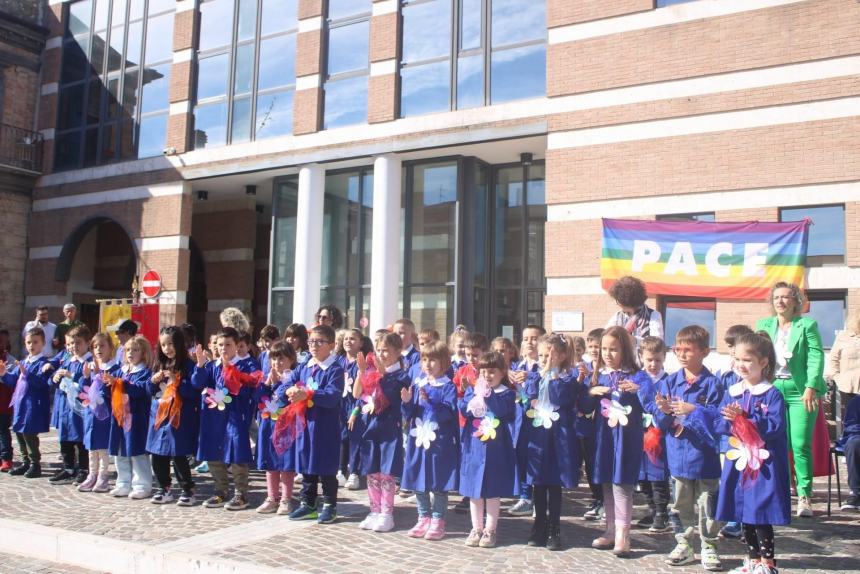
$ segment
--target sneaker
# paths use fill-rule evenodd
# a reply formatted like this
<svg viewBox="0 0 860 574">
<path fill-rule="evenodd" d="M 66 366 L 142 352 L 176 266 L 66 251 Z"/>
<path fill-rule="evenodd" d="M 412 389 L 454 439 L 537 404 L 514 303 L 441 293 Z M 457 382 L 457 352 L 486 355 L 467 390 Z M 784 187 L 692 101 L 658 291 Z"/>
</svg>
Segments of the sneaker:
<svg viewBox="0 0 860 574">
<path fill-rule="evenodd" d="M 94 486 L 93 487 L 92 492 L 97 493 L 105 493 L 110 491 L 109 477 L 108 473 L 99 473 L 98 477 Z"/>
<path fill-rule="evenodd" d="M 741 525 L 737 522 L 729 522 L 724 525 L 719 534 L 722 538 L 729 539 L 739 539 L 743 532 Z"/>
<path fill-rule="evenodd" d="M 288 515 L 296 509 L 291 499 L 287 498 L 288 499 L 281 499 L 275 514 L 282 515 Z"/>
<path fill-rule="evenodd" d="M 344 487 L 346 486 L 347 478 L 342 472 L 338 472 L 336 476 L 337 481 L 339 487 Z"/>
<path fill-rule="evenodd" d="M 482 548 L 494 548 L 497 543 L 497 536 L 495 531 L 485 530 L 482 535 L 477 545 Z"/>
<path fill-rule="evenodd" d="M 299 507 L 288 515 L 290 520 L 304 520 L 317 519 L 318 517 L 317 507 L 308 505 L 304 500 Z"/>
<path fill-rule="evenodd" d="M 644 517 L 640 519 L 635 523 L 635 527 L 640 528 L 649 528 L 653 525 L 654 521 L 654 515 L 649 514 Z"/>
<path fill-rule="evenodd" d="M 196 466 L 194 470 L 198 473 L 208 473 L 209 471 L 209 466 L 207 461 L 204 461 L 197 466 Z"/>
<path fill-rule="evenodd" d="M 30 466 L 30 461 L 25 461 L 13 467 L 9 472 L 10 475 L 15 476 L 22 476 L 29 470 Z"/>
<path fill-rule="evenodd" d="M 230 501 L 225 504 L 224 509 L 231 511 L 237 511 L 246 509 L 248 507 L 248 503 L 244 494 L 237 492 Z"/>
<path fill-rule="evenodd" d="M 805 496 L 799 496 L 798 499 L 796 515 L 798 517 L 812 517 L 813 515 L 810 498 Z"/>
<path fill-rule="evenodd" d="M 9 473 L 12 469 L 12 461 L 10 460 L 2 460 L 2 462 L 0 462 L 0 472 Z"/>
<path fill-rule="evenodd" d="M 127 497 L 131 492 L 130 487 L 124 486 L 117 486 L 109 492 L 113 497 Z"/>
<path fill-rule="evenodd" d="M 675 547 L 669 554 L 664 561 L 667 564 L 673 566 L 680 566 L 689 564 L 695 561 L 695 558 L 693 550 L 688 540 L 681 535 L 676 535 L 677 543 Z"/>
<path fill-rule="evenodd" d="M 127 497 L 133 500 L 142 500 L 151 497 L 151 490 L 147 490 L 133 489 Z"/>
<path fill-rule="evenodd" d="M 548 531 L 547 525 L 544 518 L 544 522 L 540 522 L 537 520 L 534 521 L 531 528 L 530 536 L 527 542 L 527 545 L 533 547 L 542 547 L 546 546 Z"/>
<path fill-rule="evenodd" d="M 91 473 L 91 474 L 87 476 L 86 480 L 79 485 L 78 484 L 77 490 L 80 492 L 91 492 L 93 489 L 97 480 L 97 476 L 95 473 Z"/>
<path fill-rule="evenodd" d="M 478 547 L 482 538 L 483 533 L 481 530 L 473 528 L 470 532 L 465 541 L 465 545 L 469 547 Z"/>
<path fill-rule="evenodd" d="M 840 509 L 843 511 L 860 510 L 860 495 L 852 495 L 841 505 Z"/>
<path fill-rule="evenodd" d="M 220 508 L 225 505 L 225 501 L 226 495 L 218 493 L 212 496 L 203 503 L 203 507 L 208 508 Z"/>
<path fill-rule="evenodd" d="M 155 495 L 151 498 L 150 502 L 154 504 L 167 504 L 172 502 L 175 500 L 170 488 L 160 488 L 156 490 Z"/>
<path fill-rule="evenodd" d="M 701 563 L 704 569 L 715 572 L 723 570 L 722 562 L 717 552 L 716 548 L 713 544 L 703 543 L 701 553 Z"/>
<path fill-rule="evenodd" d="M 303 482 L 303 475 L 301 474 L 297 474 L 294 479 L 294 483 L 297 484 L 302 484 Z"/>
<path fill-rule="evenodd" d="M 195 502 L 195 496 L 193 490 L 184 490 L 179 497 L 177 502 L 177 506 L 188 507 L 194 506 Z"/>
<path fill-rule="evenodd" d="M 512 516 L 531 516 L 534 510 L 533 501 L 526 499 L 520 499 L 513 505 L 507 509 L 507 513 Z"/>
<path fill-rule="evenodd" d="M 424 538 L 428 531 L 429 531 L 431 520 L 429 517 L 419 517 L 417 522 L 407 533 L 408 536 L 414 538 Z"/>
<path fill-rule="evenodd" d="M 359 525 L 359 528 L 365 530 L 372 530 L 378 519 L 379 515 L 380 514 L 371 512 L 365 518 Z"/>
<path fill-rule="evenodd" d="M 24 474 L 24 478 L 32 479 L 33 478 L 39 478 L 42 476 L 41 467 L 40 463 L 32 463 Z"/>
<path fill-rule="evenodd" d="M 453 508 L 453 510 L 458 513 L 466 513 L 470 511 L 470 505 L 468 497 L 463 497 Z"/>
<path fill-rule="evenodd" d="M 424 537 L 427 540 L 440 540 L 444 538 L 446 534 L 445 524 L 445 520 L 440 518 L 432 518 L 430 522 L 430 526 Z"/>
<path fill-rule="evenodd" d="M 256 508 L 256 513 L 267 514 L 275 513 L 278 509 L 280 505 L 278 501 L 268 496 L 260 506 Z"/>
<path fill-rule="evenodd" d="M 360 490 L 360 477 L 356 474 L 350 474 L 346 481 L 345 486 L 347 490 Z"/>
<path fill-rule="evenodd" d="M 322 509 L 319 513 L 317 520 L 318 524 L 331 524 L 337 520 L 337 509 L 336 505 L 328 503 L 324 503 Z"/>
<path fill-rule="evenodd" d="M 672 529 L 671 525 L 669 523 L 668 516 L 664 514 L 659 514 L 659 513 L 654 516 L 652 524 L 649 529 L 649 532 L 655 533 L 659 533 L 666 532 Z"/>
<path fill-rule="evenodd" d="M 63 485 L 72 484 L 74 477 L 72 473 L 67 471 L 64 469 L 59 471 L 53 476 L 49 479 L 49 483 L 53 485 Z"/>
<path fill-rule="evenodd" d="M 75 475 L 74 483 L 76 486 L 82 484 L 86 481 L 89 476 L 89 471 L 85 469 L 79 469 Z"/>
<path fill-rule="evenodd" d="M 730 570 L 728 574 L 753 574 L 756 570 L 759 564 L 759 561 L 753 562 L 750 558 L 745 558 L 742 565 L 731 570 Z"/>
<path fill-rule="evenodd" d="M 587 511 L 583 515 L 583 519 L 591 521 L 595 521 L 600 519 L 604 512 L 603 503 L 600 501 L 594 501 Z"/>
<path fill-rule="evenodd" d="M 394 523 L 393 514 L 389 513 L 380 513 L 372 529 L 375 532 L 388 532 L 394 529 Z"/>
<path fill-rule="evenodd" d="M 398 492 L 398 496 L 401 498 L 405 498 L 407 499 L 411 497 L 414 494 L 413 491 L 404 489 L 400 489 Z"/>
<path fill-rule="evenodd" d="M 769 565 L 762 562 L 758 562 L 752 571 L 753 574 L 778 574 L 778 570 L 776 566 Z"/>
<path fill-rule="evenodd" d="M 561 550 L 562 546 L 560 538 L 560 525 L 550 523 L 547 529 L 547 535 L 546 548 L 551 551 L 556 551 Z"/>
</svg>

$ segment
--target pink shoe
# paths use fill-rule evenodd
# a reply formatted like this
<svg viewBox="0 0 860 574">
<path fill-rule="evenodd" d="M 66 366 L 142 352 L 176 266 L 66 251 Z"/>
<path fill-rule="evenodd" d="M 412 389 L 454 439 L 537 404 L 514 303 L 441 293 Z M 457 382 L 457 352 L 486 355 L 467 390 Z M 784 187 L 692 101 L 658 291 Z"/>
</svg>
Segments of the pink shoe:
<svg viewBox="0 0 860 574">
<path fill-rule="evenodd" d="M 441 540 L 446 535 L 445 524 L 445 520 L 440 518 L 433 518 L 430 523 L 430 527 L 427 531 L 424 537 L 427 540 Z"/>
<path fill-rule="evenodd" d="M 417 522 L 408 532 L 408 536 L 415 538 L 424 538 L 430 527 L 431 523 L 430 518 L 426 517 L 420 517 Z"/>
<path fill-rule="evenodd" d="M 88 474 L 87 478 L 78 486 L 77 490 L 80 492 L 92 492 L 93 488 L 97 481 L 97 474 L 94 472 Z"/>
<path fill-rule="evenodd" d="M 93 487 L 91 492 L 100 493 L 105 493 L 110 491 L 109 477 L 108 473 L 104 472 L 103 473 L 99 473 L 98 478 Z"/>
</svg>

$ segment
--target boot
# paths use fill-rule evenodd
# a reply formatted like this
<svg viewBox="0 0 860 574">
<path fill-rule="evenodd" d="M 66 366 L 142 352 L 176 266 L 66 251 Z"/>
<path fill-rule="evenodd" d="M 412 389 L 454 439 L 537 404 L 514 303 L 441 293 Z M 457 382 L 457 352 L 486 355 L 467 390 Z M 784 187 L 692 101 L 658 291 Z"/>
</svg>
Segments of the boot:
<svg viewBox="0 0 860 574">
<path fill-rule="evenodd" d="M 551 551 L 557 551 L 562 549 L 562 546 L 560 538 L 560 524 L 556 522 L 549 524 L 547 531 L 546 548 Z"/>
<path fill-rule="evenodd" d="M 36 462 L 32 462 L 29 468 L 24 474 L 24 478 L 39 478 L 42 476 L 40 463 Z"/>
<path fill-rule="evenodd" d="M 629 537 L 630 525 L 616 525 L 615 542 L 613 550 L 613 554 L 619 557 L 628 557 L 630 554 L 630 541 Z"/>
<path fill-rule="evenodd" d="M 99 472 L 97 480 L 93 487 L 92 491 L 98 493 L 110 492 L 109 475 L 107 472 Z"/>
<path fill-rule="evenodd" d="M 547 545 L 548 531 L 547 523 L 545 517 L 536 517 L 533 523 L 530 536 L 527 543 L 530 547 L 543 547 Z"/>
<path fill-rule="evenodd" d="M 13 468 L 9 473 L 10 475 L 15 476 L 22 476 L 29 470 L 30 466 L 30 459 L 23 459 L 21 463 Z"/>
</svg>

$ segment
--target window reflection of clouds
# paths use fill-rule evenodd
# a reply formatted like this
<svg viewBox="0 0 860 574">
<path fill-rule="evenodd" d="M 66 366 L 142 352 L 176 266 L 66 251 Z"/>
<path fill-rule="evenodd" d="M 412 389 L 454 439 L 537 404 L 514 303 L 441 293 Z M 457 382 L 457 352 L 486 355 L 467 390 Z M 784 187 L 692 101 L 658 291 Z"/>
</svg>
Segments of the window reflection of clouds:
<svg viewBox="0 0 860 574">
<path fill-rule="evenodd" d="M 258 84 L 258 89 L 262 90 L 278 86 L 295 84 L 295 60 L 296 36 L 291 34 L 266 39 L 260 43 L 260 50 Z"/>
<path fill-rule="evenodd" d="M 449 62 L 446 61 L 402 69 L 402 115 L 405 117 L 446 110 L 450 108 L 449 96 L 450 92 L 450 77 Z"/>
<path fill-rule="evenodd" d="M 361 77 L 346 79 L 327 83 L 325 89 L 325 129 L 366 122 L 367 112 L 367 77 Z"/>
<path fill-rule="evenodd" d="M 293 112 L 293 90 L 258 96 L 256 115 L 256 138 L 260 139 L 289 134 L 292 130 Z"/>
<path fill-rule="evenodd" d="M 809 217 L 813 223 L 809 229 L 809 235 L 807 256 L 845 255 L 845 223 L 844 206 L 826 206 L 824 207 L 816 207 L 785 209 L 781 210 L 781 221 L 799 221 Z"/>
<path fill-rule="evenodd" d="M 358 14 L 366 13 L 371 11 L 371 0 L 329 0 L 328 5 L 328 17 L 333 20 Z"/>
<path fill-rule="evenodd" d="M 449 34 L 451 18 L 451 3 L 447 0 L 436 0 L 425 4 L 408 5 L 403 8 L 403 61 L 408 63 L 421 61 L 443 56 L 450 54 L 451 43 Z"/>
<path fill-rule="evenodd" d="M 328 70 L 329 75 L 366 68 L 368 64 L 368 53 L 369 21 L 363 21 L 351 25 L 333 28 L 329 32 L 329 47 Z"/>
<path fill-rule="evenodd" d="M 541 44 L 515 49 L 493 52 L 492 57 L 491 91 L 492 103 L 496 103 L 542 95 L 545 93 L 546 66 L 545 45 Z"/>
<path fill-rule="evenodd" d="M 483 91 L 483 55 L 479 54 L 474 56 L 458 58 L 458 67 L 457 108 L 463 109 L 482 106 L 484 102 Z"/>
<path fill-rule="evenodd" d="M 511 44 L 523 41 L 539 39 L 546 37 L 545 3 L 531 0 L 492 0 L 492 46 Z"/>
</svg>

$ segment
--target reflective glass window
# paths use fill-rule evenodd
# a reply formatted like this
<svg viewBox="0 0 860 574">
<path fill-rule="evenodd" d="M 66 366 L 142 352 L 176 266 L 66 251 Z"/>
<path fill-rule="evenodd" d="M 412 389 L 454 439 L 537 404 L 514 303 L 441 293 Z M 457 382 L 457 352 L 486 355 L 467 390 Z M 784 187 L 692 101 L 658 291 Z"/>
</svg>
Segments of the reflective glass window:
<svg viewBox="0 0 860 574">
<path fill-rule="evenodd" d="M 157 115 L 144 117 L 140 122 L 139 135 L 138 157 L 148 157 L 161 155 L 165 143 L 168 117 L 165 113 Z"/>
<path fill-rule="evenodd" d="M 263 0 L 262 5 L 261 34 L 266 35 L 283 31 L 297 29 L 298 23 L 297 0 Z"/>
<path fill-rule="evenodd" d="M 362 14 L 369 14 L 371 10 L 371 0 L 328 0 L 328 18 L 334 20 L 346 17 Z"/>
<path fill-rule="evenodd" d="M 148 67 L 143 70 L 143 89 L 141 109 L 142 113 L 146 113 L 161 110 L 168 109 L 169 105 L 169 94 L 170 74 L 172 66 L 169 62 L 158 66 Z"/>
<path fill-rule="evenodd" d="M 368 68 L 368 61 L 369 21 L 363 21 L 353 24 L 332 28 L 329 32 L 328 59 L 328 75 L 334 75 L 340 73 L 364 69 Z"/>
<path fill-rule="evenodd" d="M 208 98 L 226 95 L 228 86 L 227 84 L 229 75 L 229 53 L 219 55 L 199 60 L 198 67 L 197 100 L 202 100 Z"/>
<path fill-rule="evenodd" d="M 212 0 L 200 4 L 200 29 L 198 50 L 203 51 L 227 45 L 232 41 L 233 17 L 233 0 Z"/>
<path fill-rule="evenodd" d="M 194 113 L 194 139 L 195 149 L 208 148 L 221 146 L 226 144 L 227 126 L 227 105 L 225 101 L 224 103 L 210 104 L 203 106 L 196 106 Z"/>
<path fill-rule="evenodd" d="M 295 63 L 296 35 L 291 34 L 272 37 L 261 41 L 258 78 L 258 90 L 262 91 L 268 89 L 282 86 L 295 84 Z"/>
<path fill-rule="evenodd" d="M 146 49 L 145 60 L 147 64 L 172 60 L 173 54 L 173 35 L 174 15 L 172 12 L 148 19 L 146 38 Z"/>
<path fill-rule="evenodd" d="M 449 31 L 451 19 L 451 0 L 435 0 L 431 2 L 404 6 L 402 11 L 403 15 L 403 62 L 416 62 L 449 55 L 451 51 L 451 45 L 450 34 L 444 32 Z"/>
<path fill-rule="evenodd" d="M 293 118 L 293 91 L 289 90 L 261 95 L 257 98 L 255 138 L 260 139 L 290 134 L 292 130 Z"/>
<path fill-rule="evenodd" d="M 413 67 L 403 68 L 401 74 L 402 81 L 401 90 L 401 116 L 406 117 L 434 112 L 443 111 L 450 109 L 450 67 L 448 59 L 440 62 Z"/>
<path fill-rule="evenodd" d="M 813 222 L 809 229 L 809 233 L 807 253 L 807 258 L 820 258 L 816 260 L 808 261 L 808 264 L 837 263 L 844 261 L 846 245 L 845 238 L 845 205 L 835 205 L 833 206 L 793 208 L 784 208 L 780 210 L 780 221 L 799 221 L 808 218 Z"/>
<path fill-rule="evenodd" d="M 368 80 L 366 76 L 360 76 L 340 80 L 327 82 L 325 88 L 324 126 L 326 129 L 367 122 L 367 84 Z"/>
<path fill-rule="evenodd" d="M 492 57 L 491 84 L 491 103 L 497 103 L 544 95 L 546 91 L 545 86 L 545 77 L 546 47 L 542 44 L 493 52 Z"/>
</svg>

